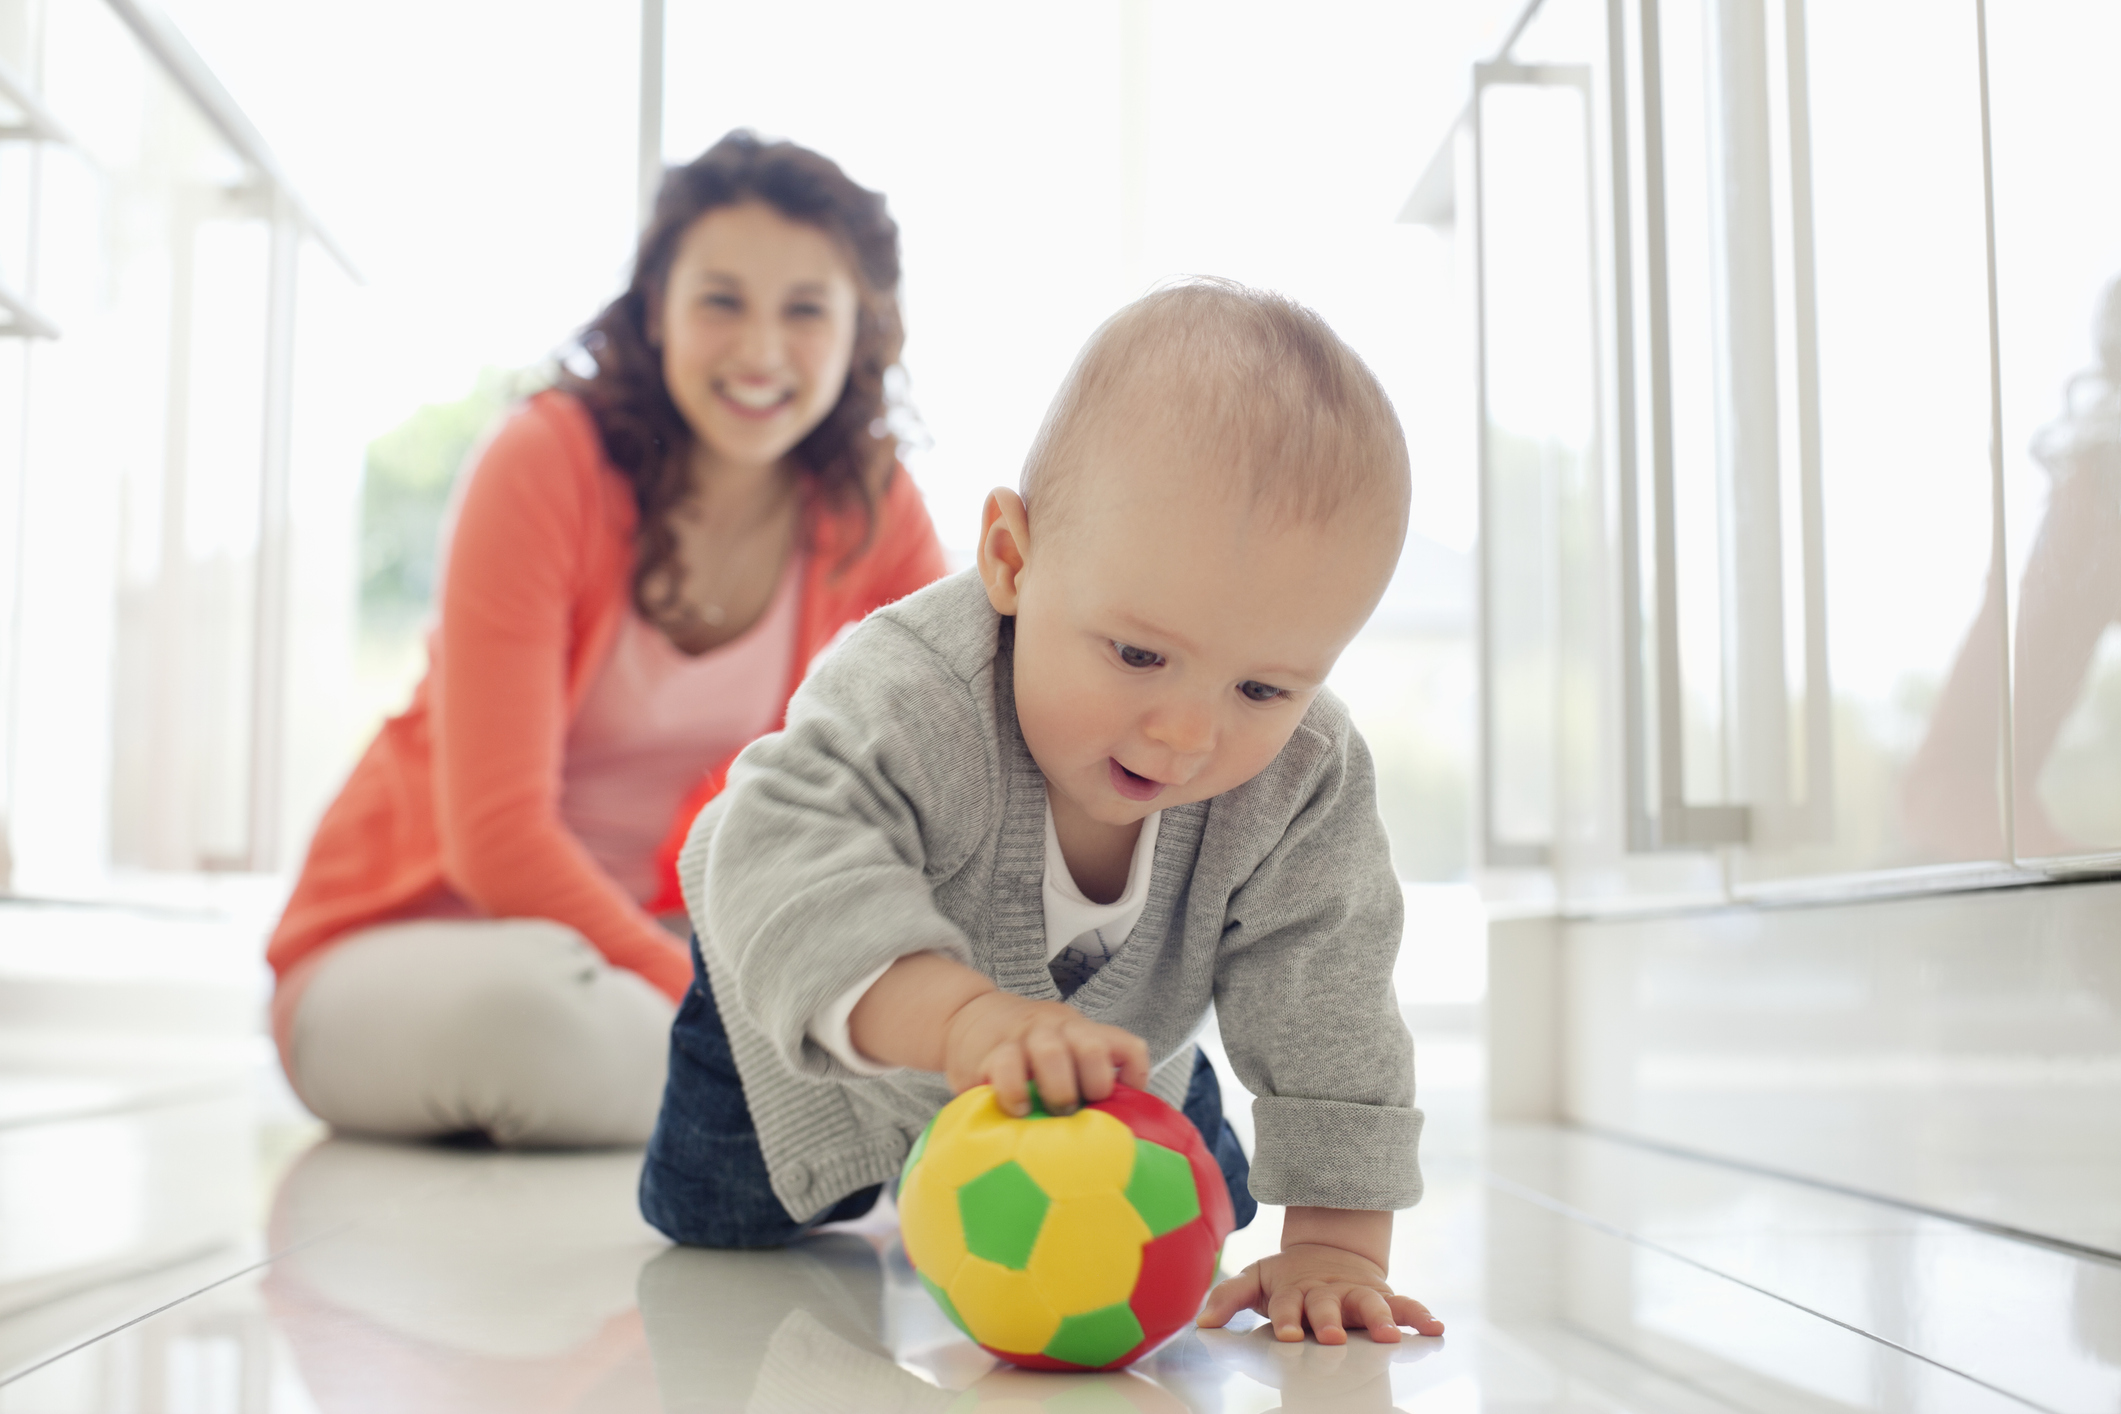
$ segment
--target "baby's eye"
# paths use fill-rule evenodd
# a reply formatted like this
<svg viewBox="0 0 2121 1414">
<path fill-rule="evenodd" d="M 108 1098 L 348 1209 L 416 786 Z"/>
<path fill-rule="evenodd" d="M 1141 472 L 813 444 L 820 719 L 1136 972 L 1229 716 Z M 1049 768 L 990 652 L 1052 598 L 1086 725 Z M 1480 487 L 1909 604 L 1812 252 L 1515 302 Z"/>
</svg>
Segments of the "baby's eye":
<svg viewBox="0 0 2121 1414">
<path fill-rule="evenodd" d="M 1286 690 L 1253 680 L 1249 680 L 1239 684 L 1239 691 L 1252 702 L 1261 703 L 1271 702 L 1286 695 Z"/>
<path fill-rule="evenodd" d="M 1115 641 L 1112 645 L 1120 660 L 1126 665 L 1133 668 L 1148 668 L 1161 665 L 1164 661 L 1163 655 Z"/>
</svg>

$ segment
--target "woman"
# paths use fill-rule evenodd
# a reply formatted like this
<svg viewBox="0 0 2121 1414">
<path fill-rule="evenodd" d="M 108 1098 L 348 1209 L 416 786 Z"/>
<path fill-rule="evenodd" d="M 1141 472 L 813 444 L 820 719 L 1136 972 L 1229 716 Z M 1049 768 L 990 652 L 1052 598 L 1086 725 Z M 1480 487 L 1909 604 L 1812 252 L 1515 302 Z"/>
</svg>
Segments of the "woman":
<svg viewBox="0 0 2121 1414">
<path fill-rule="evenodd" d="M 941 575 L 941 549 L 888 430 L 885 376 L 900 354 L 897 231 L 882 202 L 817 153 L 737 132 L 665 179 L 627 290 L 584 331 L 585 368 L 517 409 L 479 456 L 460 494 L 447 540 L 429 672 L 405 713 L 388 722 L 324 817 L 267 955 L 278 977 L 273 1028 L 290 1084 L 314 1112 L 343 1129 L 416 1139 L 476 1131 L 503 1145 L 630 1144 L 649 1136 L 661 1092 L 670 1012 L 692 980 L 685 950 L 649 909 L 675 906 L 656 861 L 665 834 L 682 832 L 734 751 L 777 724 L 808 662 L 847 624 Z"/>
</svg>

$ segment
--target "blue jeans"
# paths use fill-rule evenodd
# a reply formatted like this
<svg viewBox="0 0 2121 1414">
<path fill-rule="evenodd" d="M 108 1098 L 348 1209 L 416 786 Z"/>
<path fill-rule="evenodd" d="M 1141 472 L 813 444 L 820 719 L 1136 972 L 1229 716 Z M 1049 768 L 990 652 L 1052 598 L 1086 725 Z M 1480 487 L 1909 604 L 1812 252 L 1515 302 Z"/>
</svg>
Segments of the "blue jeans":
<svg viewBox="0 0 2121 1414">
<path fill-rule="evenodd" d="M 674 1020 L 665 1097 L 644 1161 L 638 1196 L 646 1220 L 675 1242 L 713 1248 L 759 1248 L 785 1245 L 821 1224 L 855 1219 L 871 1211 L 882 1185 L 864 1187 L 804 1221 L 792 1219 L 772 1191 L 756 1131 L 695 938 L 693 945 L 695 979 Z M 1201 1133 L 1223 1174 L 1240 1229 L 1250 1223 L 1258 1207 L 1247 1186 L 1249 1161 L 1222 1112 L 1219 1082 L 1205 1055 L 1196 1050 L 1195 1065 L 1182 1111 Z"/>
</svg>

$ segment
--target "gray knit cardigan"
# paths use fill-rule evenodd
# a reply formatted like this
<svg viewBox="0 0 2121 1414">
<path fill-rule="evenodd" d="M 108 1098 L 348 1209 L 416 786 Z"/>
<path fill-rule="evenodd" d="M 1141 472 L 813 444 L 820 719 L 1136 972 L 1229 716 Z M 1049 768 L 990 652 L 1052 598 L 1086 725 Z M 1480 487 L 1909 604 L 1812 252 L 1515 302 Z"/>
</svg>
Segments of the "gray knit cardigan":
<svg viewBox="0 0 2121 1414">
<path fill-rule="evenodd" d="M 1012 693 L 1012 623 L 994 612 L 976 575 L 967 571 L 875 613 L 818 664 L 791 702 L 785 730 L 750 745 L 732 766 L 725 791 L 694 823 L 678 872 L 777 1197 L 799 1221 L 897 1172 L 912 1140 L 950 1095 L 939 1075 L 913 1071 L 858 1077 L 806 1037 L 808 1021 L 830 1001 L 897 957 L 929 949 L 956 958 L 1024 997 L 1059 998 L 1046 966 L 1043 902 L 1045 784 L 1019 733 Z M 1410 1206 L 1421 1197 L 1412 1050 L 1391 983 L 1404 907 L 1375 800 L 1370 756 L 1339 701 L 1322 691 L 1287 744 L 1259 776 L 1217 797 L 1164 811 L 1144 913 L 1120 952 L 1067 999 L 1087 1017 L 1131 1030 L 1149 1044 L 1153 1091 L 1176 1105 L 1188 1085 L 1195 1038 L 1213 1006 L 1236 1077 L 1256 1098 L 1252 1192 L 1264 1203 L 1384 1210 Z"/>
</svg>

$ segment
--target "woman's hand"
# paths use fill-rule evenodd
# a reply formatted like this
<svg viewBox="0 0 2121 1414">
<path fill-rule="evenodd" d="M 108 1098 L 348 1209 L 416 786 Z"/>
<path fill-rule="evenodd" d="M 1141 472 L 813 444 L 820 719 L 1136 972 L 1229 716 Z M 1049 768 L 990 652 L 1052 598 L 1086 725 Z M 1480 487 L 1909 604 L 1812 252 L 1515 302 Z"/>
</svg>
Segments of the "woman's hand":
<svg viewBox="0 0 2121 1414">
<path fill-rule="evenodd" d="M 1031 1109 L 1027 1082 L 1036 1081 L 1040 1102 L 1053 1114 L 1071 1114 L 1082 1102 L 1107 1099 L 1117 1080 L 1139 1088 L 1148 1082 L 1147 1044 L 1124 1029 L 1091 1021 L 1063 1002 L 1034 1000 L 992 989 L 959 1005 L 944 1030 L 945 1078 L 955 1093 L 981 1083 L 991 1084 L 1004 1111 L 1021 1117 Z"/>
</svg>

